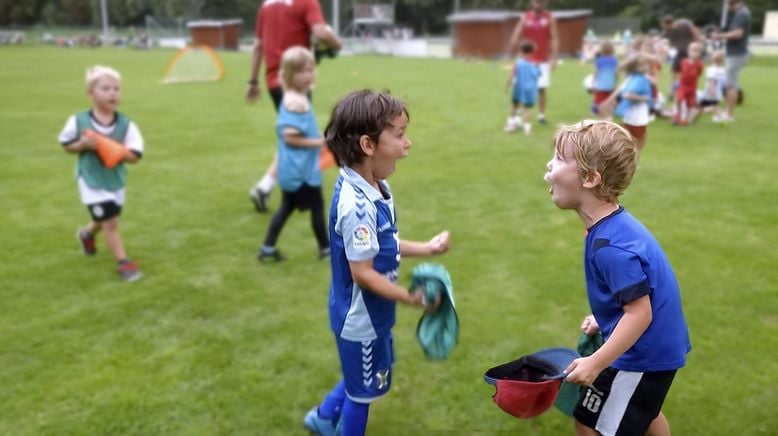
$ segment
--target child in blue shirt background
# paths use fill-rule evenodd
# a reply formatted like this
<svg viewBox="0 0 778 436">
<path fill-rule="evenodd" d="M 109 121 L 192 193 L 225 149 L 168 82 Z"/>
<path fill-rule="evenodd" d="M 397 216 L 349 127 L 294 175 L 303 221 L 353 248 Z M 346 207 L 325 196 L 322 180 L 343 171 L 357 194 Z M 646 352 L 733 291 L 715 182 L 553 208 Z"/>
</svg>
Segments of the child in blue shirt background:
<svg viewBox="0 0 778 436">
<path fill-rule="evenodd" d="M 599 105 L 610 97 L 617 85 L 618 67 L 618 61 L 614 54 L 614 47 L 610 42 L 606 41 L 601 44 L 594 62 L 595 71 L 593 77 L 593 88 L 594 98 L 592 108 L 592 114 L 599 114 Z M 604 117 L 609 119 L 609 116 Z"/>
<path fill-rule="evenodd" d="M 278 182 L 283 194 L 280 208 L 272 218 L 266 236 L 257 256 L 261 262 L 285 260 L 283 254 L 276 247 L 277 240 L 286 221 L 295 210 L 311 210 L 311 223 L 318 245 L 318 259 L 329 257 L 329 242 L 324 219 L 324 204 L 321 187 L 322 176 L 319 164 L 320 150 L 324 142 L 317 126 L 314 111 L 307 96 L 315 78 L 315 60 L 310 51 L 300 46 L 295 46 L 285 50 L 281 60 L 281 79 L 284 89 L 284 96 L 279 112 L 276 128 L 278 140 Z"/>
<path fill-rule="evenodd" d="M 532 41 L 526 40 L 520 44 L 520 56 L 515 63 L 506 83 L 506 89 L 512 85 L 511 102 L 511 107 L 504 131 L 509 132 L 513 132 L 519 127 L 523 127 L 525 134 L 530 134 L 532 128 L 531 121 L 531 110 L 535 105 L 538 93 L 538 79 L 540 75 L 540 70 L 538 66 L 530 60 L 531 55 L 535 49 L 535 45 Z"/>
<path fill-rule="evenodd" d="M 634 136 L 637 149 L 640 152 L 646 143 L 647 127 L 650 121 L 650 108 L 652 104 L 652 84 L 647 75 L 653 62 L 651 57 L 641 53 L 631 55 L 621 66 L 627 75 L 617 91 L 613 93 L 609 98 L 600 105 L 600 110 L 607 114 L 618 98 L 620 99 L 614 110 L 615 115 L 622 118 L 622 126 Z"/>
</svg>

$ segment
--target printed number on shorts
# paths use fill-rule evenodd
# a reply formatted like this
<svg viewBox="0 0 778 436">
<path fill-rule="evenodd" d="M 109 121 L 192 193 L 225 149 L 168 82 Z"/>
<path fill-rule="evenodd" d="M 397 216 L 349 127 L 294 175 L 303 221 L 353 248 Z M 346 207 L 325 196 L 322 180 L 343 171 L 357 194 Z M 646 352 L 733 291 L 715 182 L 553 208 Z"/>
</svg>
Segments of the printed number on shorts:
<svg viewBox="0 0 778 436">
<path fill-rule="evenodd" d="M 602 403 L 602 399 L 597 393 L 593 393 L 591 389 L 587 389 L 585 397 L 582 403 L 585 408 L 593 413 L 598 413 L 599 410 Z"/>
</svg>

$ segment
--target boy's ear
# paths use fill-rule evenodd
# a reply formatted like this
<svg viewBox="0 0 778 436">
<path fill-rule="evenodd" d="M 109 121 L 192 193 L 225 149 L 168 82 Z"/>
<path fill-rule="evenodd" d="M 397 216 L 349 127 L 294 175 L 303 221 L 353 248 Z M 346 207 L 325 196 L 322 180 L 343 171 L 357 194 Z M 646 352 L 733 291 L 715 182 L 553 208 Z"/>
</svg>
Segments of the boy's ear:
<svg viewBox="0 0 778 436">
<path fill-rule="evenodd" d="M 591 189 L 595 188 L 602 183 L 602 178 L 601 174 L 597 171 L 590 171 L 586 176 L 583 181 L 582 185 L 584 188 Z"/>
<path fill-rule="evenodd" d="M 367 135 L 362 135 L 359 140 L 359 144 L 363 152 L 368 156 L 372 156 L 375 150 L 376 145 L 371 138 Z"/>
</svg>

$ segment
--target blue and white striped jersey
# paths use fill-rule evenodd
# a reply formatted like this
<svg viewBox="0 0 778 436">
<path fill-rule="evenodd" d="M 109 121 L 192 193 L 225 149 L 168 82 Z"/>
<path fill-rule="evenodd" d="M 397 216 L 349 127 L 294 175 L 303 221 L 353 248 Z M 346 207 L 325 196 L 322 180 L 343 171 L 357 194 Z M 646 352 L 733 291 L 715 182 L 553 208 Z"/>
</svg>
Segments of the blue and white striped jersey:
<svg viewBox="0 0 778 436">
<path fill-rule="evenodd" d="M 397 280 L 400 259 L 398 230 L 391 191 L 386 181 L 379 181 L 380 191 L 372 186 L 351 168 L 342 168 L 334 192 L 330 210 L 329 229 L 330 234 L 332 279 L 329 300 L 329 309 L 331 328 L 337 336 L 350 341 L 361 341 L 374 340 L 379 334 L 388 333 L 395 323 L 395 302 L 381 297 L 354 284 L 348 261 L 362 261 L 372 259 L 374 269 L 392 281 Z"/>
</svg>

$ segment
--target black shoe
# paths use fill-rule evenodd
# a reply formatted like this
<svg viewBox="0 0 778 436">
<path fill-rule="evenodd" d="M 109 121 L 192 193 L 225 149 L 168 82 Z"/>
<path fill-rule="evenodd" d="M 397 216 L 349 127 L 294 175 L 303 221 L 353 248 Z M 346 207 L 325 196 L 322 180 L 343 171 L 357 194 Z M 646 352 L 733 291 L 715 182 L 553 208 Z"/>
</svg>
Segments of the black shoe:
<svg viewBox="0 0 778 436">
<path fill-rule="evenodd" d="M 257 259 L 262 263 L 273 262 L 280 262 L 286 259 L 284 255 L 277 249 L 270 251 L 266 251 L 261 248 L 257 255 Z"/>
<path fill-rule="evenodd" d="M 329 257 L 330 257 L 330 248 L 328 247 L 320 249 L 319 250 L 318 255 L 318 259 L 321 260 L 325 259 Z"/>
<path fill-rule="evenodd" d="M 250 198 L 254 205 L 257 212 L 263 213 L 268 211 L 268 201 L 271 194 L 262 191 L 258 189 L 253 189 L 250 193 Z"/>
</svg>

